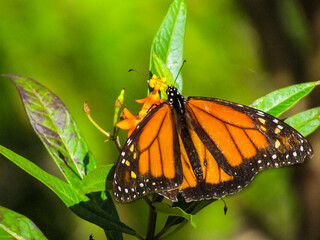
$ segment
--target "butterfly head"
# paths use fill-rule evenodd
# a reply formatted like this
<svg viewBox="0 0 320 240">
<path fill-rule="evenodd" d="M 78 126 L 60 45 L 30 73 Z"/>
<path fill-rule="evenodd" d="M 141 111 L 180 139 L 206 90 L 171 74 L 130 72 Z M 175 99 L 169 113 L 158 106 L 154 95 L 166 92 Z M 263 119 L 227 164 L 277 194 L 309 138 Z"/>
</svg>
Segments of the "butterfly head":
<svg viewBox="0 0 320 240">
<path fill-rule="evenodd" d="M 172 86 L 169 86 L 166 91 L 166 93 L 168 97 L 168 101 L 171 103 L 173 103 L 175 99 L 179 96 L 181 96 L 179 92 L 176 87 L 175 88 L 172 84 Z"/>
<path fill-rule="evenodd" d="M 185 111 L 184 103 L 184 99 L 183 97 L 179 92 L 177 88 L 173 86 L 169 86 L 166 91 L 166 93 L 168 97 L 169 104 L 173 106 L 178 113 L 179 111 L 182 115 Z"/>
</svg>

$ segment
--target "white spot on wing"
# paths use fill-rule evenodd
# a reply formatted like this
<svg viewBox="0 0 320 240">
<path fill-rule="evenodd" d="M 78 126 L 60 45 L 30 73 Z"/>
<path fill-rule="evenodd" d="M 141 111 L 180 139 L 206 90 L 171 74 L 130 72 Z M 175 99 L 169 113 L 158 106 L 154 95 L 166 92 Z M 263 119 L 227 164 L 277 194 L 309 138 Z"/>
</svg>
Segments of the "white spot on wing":
<svg viewBox="0 0 320 240">
<path fill-rule="evenodd" d="M 131 138 L 128 138 L 127 142 L 127 146 L 129 146 L 131 144 L 132 140 Z"/>
<path fill-rule="evenodd" d="M 266 115 L 262 112 L 260 111 L 259 111 L 258 110 L 257 115 L 264 116 Z"/>
</svg>

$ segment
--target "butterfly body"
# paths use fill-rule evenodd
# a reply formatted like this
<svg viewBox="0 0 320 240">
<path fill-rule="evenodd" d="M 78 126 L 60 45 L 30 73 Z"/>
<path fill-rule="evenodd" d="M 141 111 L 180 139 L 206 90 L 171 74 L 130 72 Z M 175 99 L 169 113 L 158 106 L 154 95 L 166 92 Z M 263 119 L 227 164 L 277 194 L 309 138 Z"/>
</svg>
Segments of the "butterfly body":
<svg viewBox="0 0 320 240">
<path fill-rule="evenodd" d="M 168 100 L 153 108 L 136 128 L 126 142 L 123 148 L 117 163 L 114 177 L 113 188 L 116 199 L 121 202 L 127 202 L 150 193 L 158 193 L 176 202 L 179 193 L 188 201 L 217 198 L 240 191 L 252 180 L 256 173 L 264 169 L 300 163 L 307 159 L 312 157 L 312 148 L 305 138 L 295 130 L 280 120 L 261 111 L 239 104 L 219 99 L 200 97 L 185 97 L 179 94 L 176 88 L 172 86 L 167 89 Z"/>
</svg>

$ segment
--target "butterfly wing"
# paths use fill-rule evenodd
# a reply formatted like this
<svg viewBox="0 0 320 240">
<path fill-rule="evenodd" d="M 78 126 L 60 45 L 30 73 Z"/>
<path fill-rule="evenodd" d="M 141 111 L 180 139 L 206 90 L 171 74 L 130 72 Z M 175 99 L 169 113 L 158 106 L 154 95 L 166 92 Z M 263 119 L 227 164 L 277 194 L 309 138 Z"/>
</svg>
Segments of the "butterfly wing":
<svg viewBox="0 0 320 240">
<path fill-rule="evenodd" d="M 184 105 L 184 109 L 165 102 L 153 109 L 141 122 L 126 142 L 117 163 L 114 178 L 113 187 L 115 198 L 121 202 L 127 202 L 148 194 L 156 192 L 176 202 L 179 191 L 187 201 L 217 198 L 240 191 L 251 181 L 257 172 L 267 168 L 275 168 L 302 162 L 306 159 L 311 158 L 313 154 L 312 148 L 305 138 L 293 128 L 273 116 L 249 107 L 227 101 L 211 98 L 191 97 L 186 100 L 179 99 L 180 106 Z"/>
<path fill-rule="evenodd" d="M 180 160 L 180 149 L 178 137 L 174 122 L 171 108 L 168 104 L 162 103 L 150 112 L 141 122 L 136 128 L 132 134 L 127 140 L 123 148 L 117 163 L 114 176 L 113 187 L 115 198 L 120 202 L 128 202 L 145 195 L 152 193 L 176 189 L 182 184 L 182 169 Z"/>
<path fill-rule="evenodd" d="M 257 172 L 267 168 L 277 168 L 285 165 L 289 165 L 302 162 L 306 159 L 312 157 L 313 152 L 311 146 L 303 136 L 294 129 L 280 120 L 270 115 L 255 109 L 245 106 L 227 101 L 212 98 L 190 97 L 186 104 L 186 111 L 185 116 L 190 137 L 197 152 L 198 158 L 194 159 L 189 152 L 189 147 L 179 137 L 182 166 L 184 178 L 179 190 L 187 201 L 215 198 L 219 198 L 225 195 L 237 192 L 246 186 L 253 178 Z M 191 171 L 193 161 L 197 161 L 201 165 L 202 173 L 201 177 L 195 175 L 195 171 Z"/>
</svg>

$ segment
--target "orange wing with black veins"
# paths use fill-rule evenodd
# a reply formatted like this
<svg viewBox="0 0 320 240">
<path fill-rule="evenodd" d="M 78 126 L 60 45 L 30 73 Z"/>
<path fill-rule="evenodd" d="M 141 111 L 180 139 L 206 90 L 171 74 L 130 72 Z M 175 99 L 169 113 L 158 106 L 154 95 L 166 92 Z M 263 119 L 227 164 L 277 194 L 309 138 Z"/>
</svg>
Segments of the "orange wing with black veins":
<svg viewBox="0 0 320 240">
<path fill-rule="evenodd" d="M 131 136 L 127 140 L 118 160 L 114 176 L 113 189 L 117 200 L 121 202 L 127 202 L 150 193 L 159 192 L 178 188 L 182 182 L 182 170 L 179 158 L 180 153 L 179 142 L 173 121 L 172 110 L 165 102 L 151 111 L 141 122 Z"/>
<path fill-rule="evenodd" d="M 186 153 L 188 150 L 180 141 L 181 157 L 184 178 L 179 190 L 187 201 L 216 198 L 237 192 L 246 186 L 253 178 L 257 172 L 267 168 L 275 168 L 285 165 L 300 163 L 312 156 L 312 149 L 310 145 L 304 137 L 294 129 L 280 120 L 258 110 L 238 104 L 222 100 L 209 98 L 191 97 L 186 105 L 187 107 L 186 117 L 188 121 L 189 132 L 198 154 L 203 174 L 203 179 L 197 179 L 192 171 L 191 163 L 195 159 L 189 159 Z"/>
</svg>

